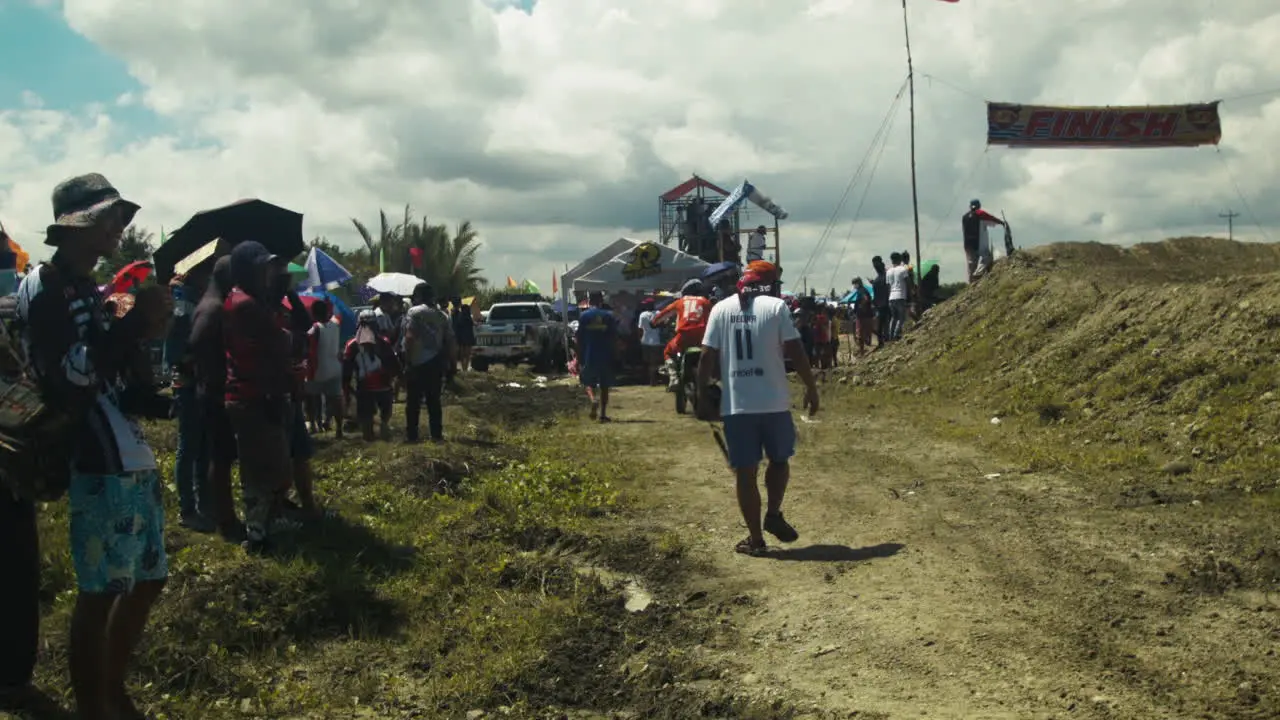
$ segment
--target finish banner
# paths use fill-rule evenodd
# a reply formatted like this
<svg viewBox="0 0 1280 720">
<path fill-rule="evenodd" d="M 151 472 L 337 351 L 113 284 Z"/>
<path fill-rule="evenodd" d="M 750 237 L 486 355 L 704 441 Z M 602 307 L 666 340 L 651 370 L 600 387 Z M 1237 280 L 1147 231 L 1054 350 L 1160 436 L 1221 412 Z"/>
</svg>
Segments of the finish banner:
<svg viewBox="0 0 1280 720">
<path fill-rule="evenodd" d="M 1157 147 L 1191 147 L 1203 145 L 1217 145 L 1221 138 L 1221 127 L 1217 101 L 1210 103 L 1158 106 L 1083 107 L 1023 105 L 988 102 L 988 144 L 1016 147 L 1146 148 Z"/>
</svg>

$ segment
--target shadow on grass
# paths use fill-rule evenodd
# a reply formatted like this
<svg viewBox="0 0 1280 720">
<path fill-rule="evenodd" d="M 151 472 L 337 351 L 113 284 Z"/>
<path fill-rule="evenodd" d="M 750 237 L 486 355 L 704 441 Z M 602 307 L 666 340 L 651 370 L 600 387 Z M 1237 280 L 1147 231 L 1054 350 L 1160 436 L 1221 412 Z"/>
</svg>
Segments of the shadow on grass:
<svg viewBox="0 0 1280 720">
<path fill-rule="evenodd" d="M 211 640 L 234 653 L 256 653 L 268 648 L 311 645 L 338 638 L 394 637 L 401 632 L 407 621 L 403 608 L 379 593 L 376 586 L 381 580 L 409 569 L 413 561 L 413 550 L 389 544 L 368 529 L 340 517 L 330 517 L 292 535 L 274 536 L 276 545 L 266 557 L 230 557 L 218 562 L 184 568 L 171 578 L 164 600 L 157 607 L 157 622 L 170 642 L 150 647 L 150 666 L 167 689 L 200 685 L 199 673 L 190 660 L 201 657 Z"/>
<path fill-rule="evenodd" d="M 8 696 L 0 693 L 0 717 L 10 717 L 22 720 L 75 720 L 76 715 L 62 705 L 57 699 L 41 690 L 34 689 L 29 692 L 12 693 Z"/>
<path fill-rule="evenodd" d="M 761 557 L 782 561 L 821 562 L 858 562 L 894 556 L 906 546 L 899 543 L 883 543 L 877 545 L 858 548 L 853 548 L 843 545 L 822 544 L 796 548 L 771 549 Z"/>
<path fill-rule="evenodd" d="M 582 408 L 585 402 L 580 388 L 560 385 L 549 385 L 542 388 L 531 387 L 513 388 L 491 387 L 473 387 L 451 399 L 450 403 L 459 406 L 470 415 L 513 430 L 517 430 L 573 413 Z"/>
<path fill-rule="evenodd" d="M 343 571 L 360 570 L 368 574 L 386 577 L 406 571 L 411 567 L 415 551 L 413 547 L 388 542 L 363 525 L 352 521 L 339 514 L 332 514 L 305 527 L 297 534 L 281 537 L 273 556 L 282 558 L 297 557 L 314 562 L 324 569 L 339 569 Z"/>
</svg>

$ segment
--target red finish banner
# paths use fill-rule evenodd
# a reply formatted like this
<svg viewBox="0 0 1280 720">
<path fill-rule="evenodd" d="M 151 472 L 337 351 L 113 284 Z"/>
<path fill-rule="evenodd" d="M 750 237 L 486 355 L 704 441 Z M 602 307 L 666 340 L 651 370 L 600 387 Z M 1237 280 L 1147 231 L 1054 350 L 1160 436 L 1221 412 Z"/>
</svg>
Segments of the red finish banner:
<svg viewBox="0 0 1280 720">
<path fill-rule="evenodd" d="M 1221 124 L 1216 102 L 1183 105 L 1095 107 L 1049 106 L 988 103 L 988 144 L 1016 147 L 1068 147 L 1101 148 L 1184 147 L 1218 144 L 1221 138 Z"/>
</svg>

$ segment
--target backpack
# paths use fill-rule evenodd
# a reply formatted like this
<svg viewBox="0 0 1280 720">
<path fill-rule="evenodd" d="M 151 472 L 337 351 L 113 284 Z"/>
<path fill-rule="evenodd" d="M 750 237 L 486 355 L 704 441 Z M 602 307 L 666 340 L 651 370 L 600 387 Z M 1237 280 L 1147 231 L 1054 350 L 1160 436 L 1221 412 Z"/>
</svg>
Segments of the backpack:
<svg viewBox="0 0 1280 720">
<path fill-rule="evenodd" d="M 74 449 L 71 418 L 46 403 L 34 376 L 22 342 L 22 328 L 16 295 L 0 297 L 0 483 L 22 499 L 46 502 L 60 499 L 70 484 L 71 464 L 69 459 Z"/>
</svg>

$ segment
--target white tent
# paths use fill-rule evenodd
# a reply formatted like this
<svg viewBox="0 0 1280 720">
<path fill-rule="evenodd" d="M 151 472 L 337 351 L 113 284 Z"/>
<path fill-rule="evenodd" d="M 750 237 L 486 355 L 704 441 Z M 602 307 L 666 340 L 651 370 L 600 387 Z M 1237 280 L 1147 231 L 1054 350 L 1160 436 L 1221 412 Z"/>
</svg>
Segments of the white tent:
<svg viewBox="0 0 1280 720">
<path fill-rule="evenodd" d="M 687 280 L 699 276 L 709 265 L 697 257 L 658 243 L 625 238 L 620 238 L 563 274 L 560 281 L 562 307 L 570 307 L 572 293 L 598 291 L 606 292 L 678 290 Z"/>
<path fill-rule="evenodd" d="M 625 238 L 620 238 L 564 274 L 561 279 L 562 299 L 568 304 L 571 293 L 597 291 L 612 292 L 646 290 L 661 290 L 676 291 L 687 280 L 699 276 L 709 265 L 697 257 L 658 243 Z"/>
</svg>

